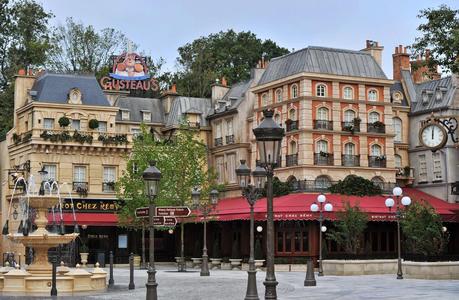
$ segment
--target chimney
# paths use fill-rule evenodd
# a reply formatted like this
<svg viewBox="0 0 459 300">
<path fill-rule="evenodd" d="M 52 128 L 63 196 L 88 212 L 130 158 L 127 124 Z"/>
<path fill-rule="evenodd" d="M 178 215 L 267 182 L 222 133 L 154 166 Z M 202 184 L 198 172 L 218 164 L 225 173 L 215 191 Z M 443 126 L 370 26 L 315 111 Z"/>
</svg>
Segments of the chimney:
<svg viewBox="0 0 459 300">
<path fill-rule="evenodd" d="M 31 90 L 36 79 L 36 78 L 31 69 L 29 73 L 29 71 L 24 69 L 20 69 L 15 77 L 14 94 L 14 112 L 18 109 L 26 105 L 30 99 L 29 92 Z M 16 127 L 18 126 L 17 121 L 17 116 L 15 112 L 14 115 L 14 126 Z"/>
<path fill-rule="evenodd" d="M 177 90 L 176 83 L 173 83 L 171 88 L 166 91 L 163 92 L 159 98 L 160 98 L 162 103 L 165 114 L 169 114 L 170 111 L 173 103 L 175 99 L 178 95 Z"/>
<path fill-rule="evenodd" d="M 221 81 L 221 85 L 225 87 L 227 87 L 227 81 L 225 77 L 222 77 Z"/>
<path fill-rule="evenodd" d="M 401 75 L 401 71 L 404 70 L 410 70 L 410 55 L 407 53 L 406 48 L 401 45 L 397 46 L 399 47 L 395 47 L 395 51 L 392 55 L 393 61 L 393 80 L 400 81 L 401 81 L 402 76 Z"/>
<path fill-rule="evenodd" d="M 227 93 L 230 88 L 227 86 L 227 82 L 225 78 L 223 77 L 221 81 L 222 81 L 221 84 L 219 78 L 218 80 L 217 78 L 215 83 L 211 85 L 211 98 L 213 103 L 214 103 L 219 100 L 221 100 L 226 93 Z"/>
<path fill-rule="evenodd" d="M 418 55 L 417 59 L 410 62 L 412 69 L 412 76 L 414 83 L 420 83 L 431 80 L 436 80 L 441 78 L 440 73 L 438 73 L 437 66 L 434 67 L 435 71 L 430 70 L 427 63 L 431 56 L 430 49 L 426 49 L 424 55 L 425 56 Z"/>
<path fill-rule="evenodd" d="M 384 48 L 382 45 L 381 47 L 377 41 L 367 40 L 366 41 L 366 48 L 365 48 L 360 51 L 364 51 L 367 52 L 372 55 L 380 67 L 382 67 L 382 52 Z"/>
<path fill-rule="evenodd" d="M 177 92 L 177 90 L 176 83 L 173 83 L 172 86 L 171 91 L 170 89 L 171 92 L 176 94 Z"/>
</svg>

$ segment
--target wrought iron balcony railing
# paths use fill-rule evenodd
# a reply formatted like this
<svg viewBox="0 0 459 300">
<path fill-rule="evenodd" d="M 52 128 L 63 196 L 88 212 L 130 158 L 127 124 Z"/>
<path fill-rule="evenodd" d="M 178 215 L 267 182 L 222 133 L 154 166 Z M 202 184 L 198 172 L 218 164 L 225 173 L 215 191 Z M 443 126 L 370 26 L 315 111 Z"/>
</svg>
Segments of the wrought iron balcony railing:
<svg viewBox="0 0 459 300">
<path fill-rule="evenodd" d="M 343 154 L 342 157 L 342 166 L 347 166 L 351 167 L 356 166 L 360 166 L 360 156 L 358 155 L 353 155 Z"/>
<path fill-rule="evenodd" d="M 289 132 L 291 131 L 298 130 L 299 126 L 299 122 L 297 119 L 296 121 L 288 120 L 286 123 L 286 131 Z"/>
<path fill-rule="evenodd" d="M 333 161 L 334 160 L 333 155 L 332 153 L 321 152 L 319 153 L 314 153 L 314 164 L 317 165 L 327 165 L 331 166 L 334 164 Z"/>
<path fill-rule="evenodd" d="M 355 132 L 360 132 L 360 123 L 356 123 L 353 121 L 343 121 L 345 122 L 341 122 L 342 127 L 342 131 Z"/>
<path fill-rule="evenodd" d="M 386 168 L 386 157 L 384 156 L 368 156 L 368 163 L 369 167 L 375 167 L 382 168 Z"/>
<path fill-rule="evenodd" d="M 234 144 L 234 135 L 227 135 L 226 138 L 226 144 Z"/>
<path fill-rule="evenodd" d="M 314 120 L 314 129 L 329 130 L 333 130 L 333 123 L 332 121 L 324 120 Z"/>
<path fill-rule="evenodd" d="M 223 144 L 223 138 L 221 137 L 219 138 L 215 138 L 214 141 L 215 146 L 222 146 Z"/>
<path fill-rule="evenodd" d="M 114 192 L 115 190 L 115 182 L 103 182 L 102 185 L 102 191 L 105 192 Z"/>
<path fill-rule="evenodd" d="M 374 133 L 385 133 L 385 124 L 384 124 L 380 122 L 375 122 L 373 123 L 368 123 L 367 126 L 367 132 Z"/>
<path fill-rule="evenodd" d="M 286 155 L 286 167 L 294 166 L 298 165 L 298 154 L 289 154 L 291 155 Z"/>
</svg>

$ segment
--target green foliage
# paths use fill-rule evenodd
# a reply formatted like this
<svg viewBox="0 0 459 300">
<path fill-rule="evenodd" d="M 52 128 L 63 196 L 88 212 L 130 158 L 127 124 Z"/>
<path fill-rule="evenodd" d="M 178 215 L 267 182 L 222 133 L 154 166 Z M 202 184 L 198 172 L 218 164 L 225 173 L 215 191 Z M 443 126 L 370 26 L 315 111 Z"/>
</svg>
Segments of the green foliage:
<svg viewBox="0 0 459 300">
<path fill-rule="evenodd" d="M 72 140 L 77 142 L 81 144 L 88 143 L 88 144 L 92 144 L 93 139 L 92 135 L 88 135 L 79 133 L 76 129 L 73 134 L 74 135 L 70 135 L 68 131 L 64 131 L 59 133 L 53 133 L 47 130 L 46 130 L 41 133 L 40 137 L 44 139 L 45 141 L 58 142 L 64 143 Z M 23 140 L 24 142 L 26 139 L 27 135 L 26 135 Z"/>
<path fill-rule="evenodd" d="M 89 134 L 88 135 L 79 133 L 76 129 L 73 134 L 73 140 L 81 144 L 88 143 L 88 144 L 92 144 L 93 138 L 93 136 Z"/>
<path fill-rule="evenodd" d="M 401 224 L 405 241 L 405 245 L 407 252 L 415 254 L 421 254 L 426 256 L 431 255 L 439 255 L 444 250 L 448 240 L 442 230 L 442 226 L 441 217 L 436 213 L 434 208 L 427 202 L 423 201 L 414 201 L 411 205 L 406 208 Z"/>
<path fill-rule="evenodd" d="M 329 188 L 331 193 L 350 195 L 362 196 L 379 195 L 382 193 L 381 188 L 373 183 L 373 182 L 362 177 L 355 175 L 349 175 L 343 180 L 337 181 L 339 182 L 333 185 Z"/>
<path fill-rule="evenodd" d="M 91 119 L 90 121 L 89 119 L 89 124 L 88 124 L 90 129 L 97 129 L 99 126 L 99 121 L 96 119 Z"/>
<path fill-rule="evenodd" d="M 326 233 L 327 238 L 336 242 L 339 246 L 343 247 L 346 253 L 351 254 L 357 254 L 361 247 L 361 242 L 363 235 L 363 233 L 367 225 L 367 215 L 361 211 L 358 205 L 352 207 L 349 202 L 343 202 L 344 206 L 344 210 L 337 212 L 338 221 L 334 223 L 334 227 L 330 231 Z"/>
<path fill-rule="evenodd" d="M 279 46 L 274 42 L 268 39 L 263 41 L 250 31 L 246 32 L 236 32 L 232 30 L 228 30 L 198 38 L 192 42 L 186 44 L 178 49 L 179 55 L 177 60 L 180 70 L 175 78 L 179 93 L 189 96 L 204 97 L 209 97 L 211 92 L 210 85 L 215 82 L 216 78 L 225 77 L 230 85 L 231 84 L 250 78 L 250 69 L 254 67 L 265 53 L 265 59 L 269 59 L 286 54 L 288 50 Z"/>
<path fill-rule="evenodd" d="M 70 125 L 70 119 L 68 117 L 64 116 L 60 117 L 62 118 L 59 118 L 58 122 L 61 128 L 62 127 L 66 127 Z"/>
<path fill-rule="evenodd" d="M 142 178 L 142 173 L 148 166 L 150 161 L 156 161 L 156 166 L 161 172 L 161 177 L 159 193 L 155 199 L 155 204 L 159 206 L 164 205 L 184 205 L 191 204 L 191 192 L 193 187 L 201 187 L 201 195 L 208 195 L 216 178 L 215 173 L 211 170 L 207 170 L 207 150 L 205 145 L 199 140 L 197 135 L 198 131 L 181 126 L 175 133 L 172 139 L 165 138 L 157 139 L 151 134 L 146 126 L 142 124 L 142 137 L 134 140 L 132 151 L 127 161 L 127 166 L 117 185 L 117 197 L 125 200 L 125 206 L 119 211 L 120 223 L 124 225 L 136 226 L 139 221 L 135 219 L 135 208 L 148 205 L 148 199 L 144 192 L 144 184 Z"/>
<path fill-rule="evenodd" d="M 99 135 L 98 139 L 100 142 L 101 140 L 104 145 L 117 145 L 128 144 L 129 142 L 126 134 L 122 134 L 111 136 L 104 134 L 100 134 L 102 135 Z"/>
<path fill-rule="evenodd" d="M 292 187 L 290 183 L 288 182 L 283 182 L 278 179 L 280 178 L 274 177 L 273 180 L 273 196 L 276 197 L 287 195 L 292 191 Z M 265 188 L 262 192 L 262 196 L 265 197 L 266 197 L 266 190 Z"/>
<path fill-rule="evenodd" d="M 455 73 L 459 73 L 459 10 L 455 10 L 445 5 L 442 5 L 436 9 L 432 8 L 421 10 L 418 17 L 426 20 L 428 22 L 419 25 L 417 29 L 422 35 L 416 39 L 412 46 L 414 58 L 421 54 L 425 54 L 426 49 L 431 49 L 431 55 L 427 65 L 429 69 L 436 72 L 436 65 L 440 66 L 444 69 Z"/>
</svg>

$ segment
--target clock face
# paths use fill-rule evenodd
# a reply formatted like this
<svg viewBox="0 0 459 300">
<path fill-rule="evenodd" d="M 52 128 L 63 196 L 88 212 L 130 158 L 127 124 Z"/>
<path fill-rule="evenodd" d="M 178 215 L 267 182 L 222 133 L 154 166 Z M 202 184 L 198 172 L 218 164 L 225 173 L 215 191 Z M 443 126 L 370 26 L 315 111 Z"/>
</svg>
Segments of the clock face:
<svg viewBox="0 0 459 300">
<path fill-rule="evenodd" d="M 438 148 L 442 147 L 445 143 L 447 138 L 445 130 L 439 125 L 435 124 L 429 124 L 421 129 L 420 139 L 422 144 L 427 147 L 430 148 Z"/>
</svg>

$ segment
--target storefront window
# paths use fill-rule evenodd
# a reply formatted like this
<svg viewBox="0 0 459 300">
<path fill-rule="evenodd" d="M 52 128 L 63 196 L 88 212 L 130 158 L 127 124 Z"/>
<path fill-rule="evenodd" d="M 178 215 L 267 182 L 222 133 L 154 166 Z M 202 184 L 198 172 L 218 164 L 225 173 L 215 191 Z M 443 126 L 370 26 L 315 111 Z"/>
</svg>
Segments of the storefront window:
<svg viewBox="0 0 459 300">
<path fill-rule="evenodd" d="M 309 227 L 305 223 L 295 222 L 283 222 L 278 225 L 276 238 L 277 238 L 276 244 L 277 246 L 276 251 L 276 255 L 303 255 L 309 252 L 309 243 L 308 239 L 309 237 L 308 233 Z"/>
</svg>

